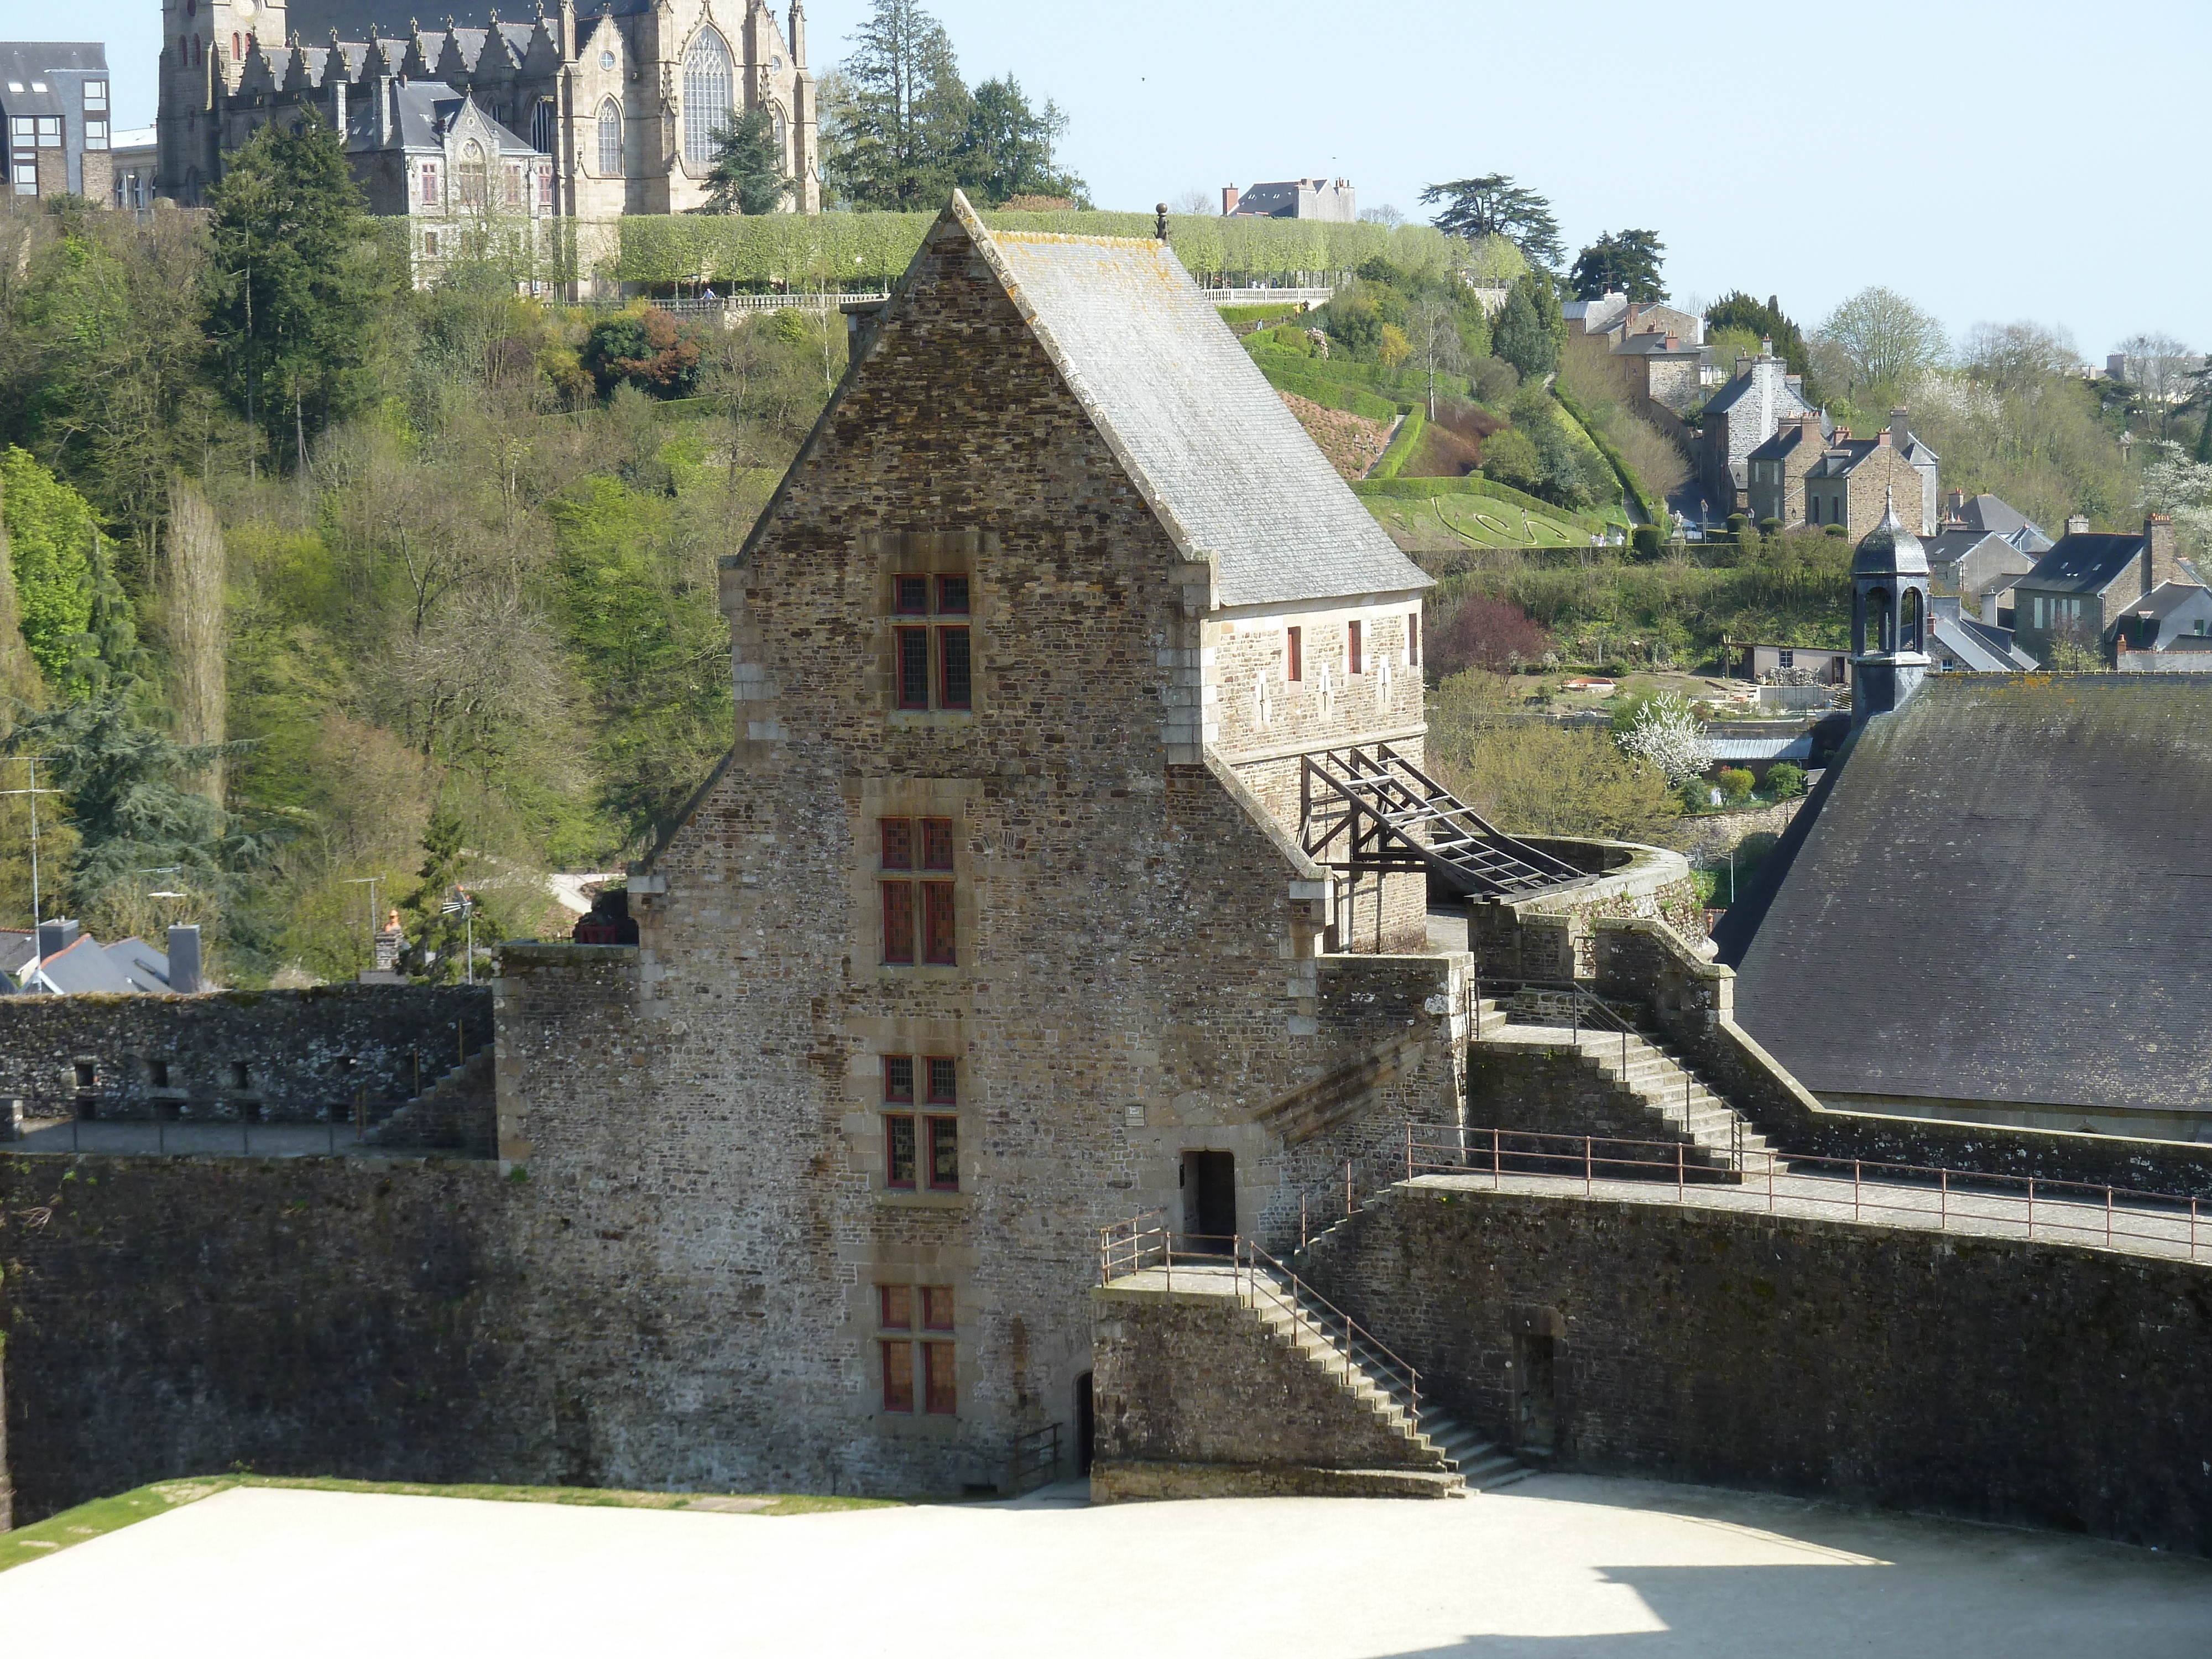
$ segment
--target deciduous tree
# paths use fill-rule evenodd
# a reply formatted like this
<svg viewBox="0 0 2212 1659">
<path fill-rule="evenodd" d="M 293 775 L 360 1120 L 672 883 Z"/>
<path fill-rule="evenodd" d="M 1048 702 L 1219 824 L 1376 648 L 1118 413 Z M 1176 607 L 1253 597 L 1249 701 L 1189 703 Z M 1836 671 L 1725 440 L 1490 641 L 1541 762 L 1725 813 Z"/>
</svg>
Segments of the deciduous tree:
<svg viewBox="0 0 2212 1659">
<path fill-rule="evenodd" d="M 1821 326 L 1820 338 L 1838 349 L 1849 367 L 1850 389 L 1893 388 L 1942 362 L 1948 342 L 1940 320 L 1886 286 L 1872 286 L 1837 306 Z"/>
</svg>

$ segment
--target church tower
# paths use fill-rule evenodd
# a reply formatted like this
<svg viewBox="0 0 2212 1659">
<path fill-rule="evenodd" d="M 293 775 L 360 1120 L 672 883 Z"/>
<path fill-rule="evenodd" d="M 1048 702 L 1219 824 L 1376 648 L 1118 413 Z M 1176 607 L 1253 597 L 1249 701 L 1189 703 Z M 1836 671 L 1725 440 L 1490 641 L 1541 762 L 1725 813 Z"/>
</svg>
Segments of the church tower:
<svg viewBox="0 0 2212 1659">
<path fill-rule="evenodd" d="M 1921 541 L 1897 518 L 1892 491 L 1882 520 L 1857 546 L 1853 564 L 1852 667 L 1853 671 L 1852 717 L 1854 727 L 1901 706 L 1917 687 L 1931 664 L 1925 649 L 1931 618 L 1929 599 L 1929 570 Z"/>
</svg>

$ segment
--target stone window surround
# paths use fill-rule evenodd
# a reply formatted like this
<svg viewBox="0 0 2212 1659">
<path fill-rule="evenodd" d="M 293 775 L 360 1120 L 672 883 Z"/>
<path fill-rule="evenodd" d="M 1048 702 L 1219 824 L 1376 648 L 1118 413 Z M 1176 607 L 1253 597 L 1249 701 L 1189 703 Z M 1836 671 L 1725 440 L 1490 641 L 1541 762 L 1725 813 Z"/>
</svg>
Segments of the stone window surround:
<svg viewBox="0 0 2212 1659">
<path fill-rule="evenodd" d="M 866 1256 L 850 1267 L 847 1311 L 856 1363 L 860 1366 L 864 1414 L 880 1431 L 929 1439 L 958 1440 L 972 1431 L 981 1413 L 975 1404 L 980 1378 L 975 1368 L 978 1311 L 973 1283 L 979 1252 L 967 1244 L 874 1244 L 865 1247 Z M 955 1324 L 950 1338 L 955 1348 L 957 1414 L 889 1413 L 883 1409 L 879 1352 L 879 1288 L 884 1285 L 939 1285 L 952 1289 Z"/>
<path fill-rule="evenodd" d="M 880 986 L 957 982 L 978 971 L 979 914 L 972 857 L 966 835 L 968 809 L 980 796 L 980 781 L 973 779 L 865 779 L 847 789 L 855 808 L 852 826 L 853 978 L 856 984 Z M 889 964 L 882 962 L 883 923 L 880 818 L 903 817 L 949 818 L 952 821 L 955 962 L 951 964 Z M 884 1052 L 921 1052 L 893 1048 Z"/>
<path fill-rule="evenodd" d="M 990 626 L 996 612 L 987 562 L 1000 549 L 1000 537 L 976 532 L 893 532 L 866 533 L 855 538 L 855 551 L 873 568 L 873 661 L 863 676 L 863 690 L 893 730 L 973 725 L 988 711 L 990 693 L 984 670 Z M 900 709 L 895 629 L 915 622 L 895 614 L 894 577 L 915 575 L 964 575 L 969 579 L 969 707 L 959 709 Z M 933 676 L 938 672 L 933 641 Z"/>
<path fill-rule="evenodd" d="M 975 1172 L 972 1089 L 961 1022 L 957 1019 L 896 1018 L 848 1021 L 848 1034 L 856 1042 L 848 1074 L 845 1134 L 849 1152 L 849 1166 L 866 1176 L 869 1193 L 876 1204 L 892 1208 L 965 1210 L 973 1204 Z M 893 1188 L 888 1183 L 888 1151 L 884 1117 L 894 1110 L 884 1100 L 884 1058 L 898 1054 L 953 1058 L 956 1068 L 956 1103 L 951 1111 L 932 1110 L 919 1104 L 907 1109 L 919 1120 L 923 1115 L 954 1117 L 962 1149 L 958 1190 L 932 1189 L 923 1181 L 912 1189 Z"/>
</svg>

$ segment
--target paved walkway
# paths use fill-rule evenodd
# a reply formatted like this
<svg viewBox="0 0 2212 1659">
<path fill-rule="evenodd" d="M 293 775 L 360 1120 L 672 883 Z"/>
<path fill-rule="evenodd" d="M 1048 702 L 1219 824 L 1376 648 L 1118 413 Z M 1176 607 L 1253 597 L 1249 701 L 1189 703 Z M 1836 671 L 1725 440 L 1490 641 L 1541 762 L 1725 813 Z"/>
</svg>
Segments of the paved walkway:
<svg viewBox="0 0 2212 1659">
<path fill-rule="evenodd" d="M 192 1123 L 109 1120 L 37 1119 L 27 1121 L 21 1140 L 6 1143 L 8 1151 L 38 1153 L 171 1154 L 237 1157 L 360 1156 L 375 1158 L 438 1156 L 459 1157 L 459 1152 L 414 1150 L 357 1143 L 351 1123 Z"/>
<path fill-rule="evenodd" d="M 2113 1653 L 2136 1659 L 2201 1659 L 2212 1650 L 2212 1565 L 2066 1537 L 1856 1512 L 1696 1488 L 1552 1475 L 1462 1502 L 1283 1499 L 1068 1507 L 1064 1489 L 1012 1504 L 884 1510 L 779 1518 L 241 1488 L 0 1575 L 0 1641 L 11 1654 L 440 1657 L 893 1655 L 903 1659 L 1206 1655 L 1206 1659 L 1357 1659 L 1445 1655 L 1496 1659 L 1987 1659 Z"/>
</svg>

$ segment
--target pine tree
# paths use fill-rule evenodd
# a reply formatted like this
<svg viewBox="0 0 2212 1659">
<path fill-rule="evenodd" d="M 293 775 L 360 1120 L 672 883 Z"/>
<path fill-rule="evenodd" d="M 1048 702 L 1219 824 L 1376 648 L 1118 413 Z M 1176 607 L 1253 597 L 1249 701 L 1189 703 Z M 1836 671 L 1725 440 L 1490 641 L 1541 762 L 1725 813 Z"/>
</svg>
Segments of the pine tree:
<svg viewBox="0 0 2212 1659">
<path fill-rule="evenodd" d="M 967 127 L 954 156 L 954 172 L 959 185 L 980 205 L 1000 204 L 1016 196 L 1064 197 L 1087 206 L 1087 186 L 1079 177 L 1055 167 L 1054 142 L 1066 127 L 1066 118 L 1049 100 L 1040 112 L 1033 107 L 1012 75 L 981 83 L 974 91 Z"/>
<path fill-rule="evenodd" d="M 1556 368 L 1559 358 L 1559 342 L 1555 331 L 1546 325 L 1540 310 L 1537 287 L 1531 276 L 1524 276 L 1514 284 L 1492 332 L 1492 350 L 1497 356 L 1513 365 L 1525 379 L 1540 379 Z"/>
<path fill-rule="evenodd" d="M 714 158 L 707 177 L 710 194 L 699 212 L 755 216 L 779 210 L 795 182 L 783 172 L 781 152 L 776 140 L 769 111 L 764 106 L 747 111 L 734 120 L 718 125 L 711 133 Z"/>
<path fill-rule="evenodd" d="M 418 959 L 418 978 L 446 984 L 462 977 L 467 928 L 463 915 L 444 914 L 444 904 L 459 895 L 463 861 L 463 824 L 458 813 L 441 798 L 433 811 L 422 842 L 427 856 L 419 871 L 420 885 L 403 901 L 401 908 L 414 920 L 410 932 Z"/>
<path fill-rule="evenodd" d="M 229 396 L 276 451 L 303 450 L 309 425 L 319 431 L 368 394 L 356 381 L 368 353 L 370 316 L 390 282 L 362 192 L 353 180 L 340 140 L 325 124 L 311 117 L 298 133 L 274 123 L 262 127 L 227 161 L 224 175 L 209 191 L 216 295 L 210 317 Z"/>
<path fill-rule="evenodd" d="M 840 112 L 840 141 L 828 164 L 842 198 L 856 208 L 884 210 L 934 210 L 942 206 L 955 179 L 955 155 L 968 131 L 971 98 L 959 74 L 952 46 L 942 25 L 913 0 L 874 0 L 871 15 L 855 32 L 856 49 L 841 68 L 849 94 Z"/>
</svg>

